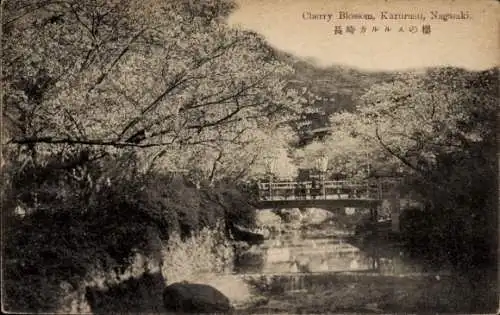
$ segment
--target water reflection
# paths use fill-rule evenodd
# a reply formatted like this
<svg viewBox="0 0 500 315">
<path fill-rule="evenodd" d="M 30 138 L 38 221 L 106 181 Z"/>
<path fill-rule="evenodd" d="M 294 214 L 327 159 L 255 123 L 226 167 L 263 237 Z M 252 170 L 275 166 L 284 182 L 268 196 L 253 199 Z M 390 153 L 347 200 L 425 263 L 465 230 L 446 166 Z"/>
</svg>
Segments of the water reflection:
<svg viewBox="0 0 500 315">
<path fill-rule="evenodd" d="M 353 233 L 336 229 L 333 227 L 329 230 L 323 227 L 322 229 L 301 231 L 297 229 L 290 230 L 286 233 L 276 234 L 262 244 L 253 249 L 254 255 L 260 256 L 258 268 L 254 262 L 251 269 L 245 268 L 245 261 L 239 266 L 242 273 L 248 272 L 270 274 L 334 272 L 347 271 L 373 271 L 386 274 L 409 272 L 420 272 L 417 266 L 409 265 L 397 251 L 392 253 L 383 253 L 376 248 L 364 247 L 355 244 L 347 238 Z"/>
<path fill-rule="evenodd" d="M 264 262 L 261 272 L 265 273 L 290 272 L 316 272 L 341 271 L 371 269 L 369 257 L 358 248 L 350 244 L 346 243 L 341 239 L 317 239 L 313 240 L 303 239 L 295 239 L 291 240 L 282 240 L 263 245 L 264 249 L 262 253 Z"/>
<path fill-rule="evenodd" d="M 395 242 L 376 239 L 369 232 L 362 238 L 357 238 L 348 229 L 336 227 L 332 222 L 332 226 L 290 228 L 290 226 L 282 229 L 285 233 L 276 233 L 262 244 L 250 249 L 252 260 L 244 261 L 240 266 L 239 277 L 243 278 L 265 302 L 261 305 L 248 307 L 249 313 L 342 313 L 346 312 L 413 313 L 422 309 L 429 310 L 451 310 L 454 314 L 467 291 L 461 281 L 458 286 L 444 266 L 434 270 L 425 269 L 417 262 L 406 256 Z"/>
</svg>

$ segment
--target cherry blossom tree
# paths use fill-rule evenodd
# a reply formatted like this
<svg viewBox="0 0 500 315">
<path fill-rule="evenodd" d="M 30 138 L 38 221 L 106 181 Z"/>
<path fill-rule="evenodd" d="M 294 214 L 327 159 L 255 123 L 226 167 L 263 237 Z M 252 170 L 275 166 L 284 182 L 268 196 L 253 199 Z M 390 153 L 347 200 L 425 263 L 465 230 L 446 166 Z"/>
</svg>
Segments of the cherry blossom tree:
<svg viewBox="0 0 500 315">
<path fill-rule="evenodd" d="M 193 1 L 50 1 L 9 1 L 4 8 L 3 28 L 4 66 L 3 70 L 4 118 L 8 123 L 8 143 L 25 147 L 34 163 L 41 153 L 66 152 L 82 145 L 91 146 L 107 153 L 142 148 L 150 160 L 171 150 L 203 144 L 222 146 L 226 143 L 237 144 L 240 137 L 258 128 L 281 123 L 300 110 L 293 91 L 285 91 L 283 77 L 292 70 L 276 59 L 262 37 L 252 32 L 231 28 L 223 22 L 234 6 L 231 2 L 213 0 L 200 3 Z"/>
<path fill-rule="evenodd" d="M 424 74 L 403 74 L 399 80 L 374 86 L 363 96 L 356 112 L 336 114 L 331 117 L 333 133 L 328 144 L 329 148 L 347 145 L 354 150 L 352 158 L 366 156 L 366 163 L 381 162 L 386 165 L 391 164 L 402 166 L 407 173 L 416 174 L 427 180 L 437 184 L 443 179 L 433 173 L 441 166 L 439 157 L 448 156 L 483 146 L 485 148 L 491 147 L 494 119 L 491 115 L 495 109 L 494 71 L 479 73 L 470 73 L 454 69 L 430 70 Z"/>
<path fill-rule="evenodd" d="M 497 159 L 496 127 L 497 121 L 498 69 L 474 72 L 451 68 L 428 69 L 421 73 L 403 73 L 394 82 L 374 85 L 361 99 L 356 111 L 331 115 L 332 135 L 320 146 L 305 148 L 316 152 L 327 151 L 332 162 L 337 167 L 360 172 L 368 165 L 374 170 L 389 170 L 391 174 L 405 177 L 410 190 L 425 203 L 425 210 L 417 213 L 425 224 L 414 228 L 406 237 L 417 239 L 422 235 L 431 241 L 427 244 L 420 244 L 420 249 L 425 247 L 427 257 L 437 261 L 448 259 L 458 268 L 468 268 L 475 264 L 493 264 L 496 256 L 496 247 Z"/>
</svg>

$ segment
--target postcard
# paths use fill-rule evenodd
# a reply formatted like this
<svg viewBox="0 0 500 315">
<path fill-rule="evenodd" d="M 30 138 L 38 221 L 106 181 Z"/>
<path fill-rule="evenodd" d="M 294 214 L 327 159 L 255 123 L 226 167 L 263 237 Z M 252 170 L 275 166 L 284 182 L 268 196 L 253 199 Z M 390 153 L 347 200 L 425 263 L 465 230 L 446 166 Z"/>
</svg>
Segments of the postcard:
<svg viewBox="0 0 500 315">
<path fill-rule="evenodd" d="M 142 313 L 323 314 L 368 313 L 491 313 L 498 310 L 498 179 L 499 9 L 497 1 L 407 0 L 348 1 L 318 0 L 103 0 L 81 1 L 11 0 L 2 2 L 1 172 L 2 246 L 2 312 L 70 314 Z"/>
</svg>

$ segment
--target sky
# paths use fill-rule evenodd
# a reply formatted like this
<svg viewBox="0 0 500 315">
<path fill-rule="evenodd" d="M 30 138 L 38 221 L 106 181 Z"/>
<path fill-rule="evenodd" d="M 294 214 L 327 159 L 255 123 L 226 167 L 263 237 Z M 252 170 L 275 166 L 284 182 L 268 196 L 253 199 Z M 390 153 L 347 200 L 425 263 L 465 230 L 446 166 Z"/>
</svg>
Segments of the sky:
<svg viewBox="0 0 500 315">
<path fill-rule="evenodd" d="M 319 66 L 344 65 L 370 71 L 391 71 L 415 69 L 438 66 L 452 66 L 461 67 L 471 70 L 481 70 L 497 66 L 500 54 L 499 7 L 496 1 L 464 1 L 382 0 L 353 0 L 349 1 L 333 0 L 237 0 L 239 9 L 229 17 L 229 23 L 236 27 L 253 30 L 263 35 L 272 46 L 299 57 L 307 59 Z M 365 16 L 372 15 L 374 19 L 339 19 L 341 12 Z M 445 22 L 442 18 L 448 13 L 465 19 L 450 19 Z M 418 19 L 404 19 L 396 14 L 406 14 L 417 15 Z M 390 19 L 392 13 L 400 19 Z M 430 33 L 424 34 L 423 29 L 430 29 Z M 342 31 L 342 34 L 335 34 L 335 29 Z M 373 27 L 377 27 L 379 31 L 373 32 Z M 386 25 L 391 29 L 386 31 Z M 347 28 L 353 32 L 346 32 Z"/>
</svg>

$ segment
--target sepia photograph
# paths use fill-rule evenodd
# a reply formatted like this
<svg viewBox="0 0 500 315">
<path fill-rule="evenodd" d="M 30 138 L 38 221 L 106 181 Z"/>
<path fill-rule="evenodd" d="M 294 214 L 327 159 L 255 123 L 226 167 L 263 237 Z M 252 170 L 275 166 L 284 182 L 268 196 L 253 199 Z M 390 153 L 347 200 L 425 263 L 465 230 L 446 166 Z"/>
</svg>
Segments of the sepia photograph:
<svg viewBox="0 0 500 315">
<path fill-rule="evenodd" d="M 1 2 L 0 168 L 1 172 L 1 312 L 11 314 L 491 314 L 500 312 L 498 260 L 499 248 L 499 113 L 500 9 L 497 1 L 419 0 L 5 0 Z"/>
</svg>

